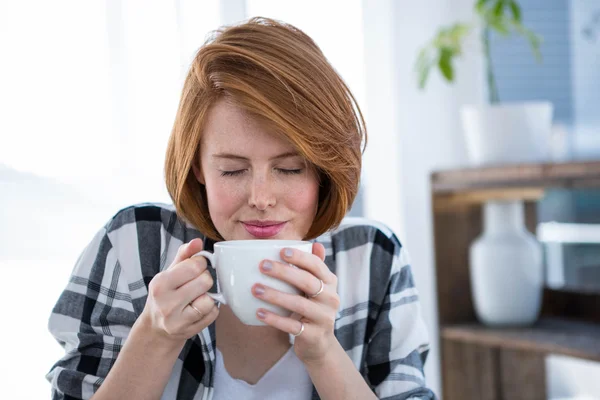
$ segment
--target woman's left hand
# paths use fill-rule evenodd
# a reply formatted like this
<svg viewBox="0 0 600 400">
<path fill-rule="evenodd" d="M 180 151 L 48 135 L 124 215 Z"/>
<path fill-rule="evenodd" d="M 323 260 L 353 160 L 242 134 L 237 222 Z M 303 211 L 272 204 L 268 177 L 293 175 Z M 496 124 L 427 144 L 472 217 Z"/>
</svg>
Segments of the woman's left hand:
<svg viewBox="0 0 600 400">
<path fill-rule="evenodd" d="M 337 293 L 337 278 L 324 263 L 325 250 L 322 244 L 314 243 L 312 249 L 312 254 L 295 249 L 285 249 L 281 251 L 281 259 L 298 267 L 294 269 L 287 264 L 270 260 L 264 260 L 259 267 L 264 274 L 292 284 L 307 295 L 305 296 L 284 293 L 259 284 L 254 285 L 252 289 L 254 296 L 267 302 L 284 308 L 291 311 L 300 316 L 300 320 L 289 317 L 282 317 L 263 309 L 257 310 L 257 317 L 269 325 L 287 333 L 295 335 L 302 331 L 295 339 L 294 349 L 298 358 L 305 363 L 318 363 L 325 358 L 328 350 L 334 348 L 338 341 L 334 335 L 334 327 L 336 315 L 340 304 L 340 299 Z"/>
</svg>

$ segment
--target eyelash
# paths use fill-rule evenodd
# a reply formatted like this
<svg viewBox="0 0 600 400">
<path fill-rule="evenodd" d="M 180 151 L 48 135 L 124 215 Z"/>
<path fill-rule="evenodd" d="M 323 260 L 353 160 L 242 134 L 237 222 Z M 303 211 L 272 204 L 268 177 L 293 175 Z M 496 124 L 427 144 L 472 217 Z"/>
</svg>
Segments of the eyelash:
<svg viewBox="0 0 600 400">
<path fill-rule="evenodd" d="M 245 172 L 247 170 L 241 169 L 243 170 L 227 171 L 221 171 L 221 176 L 224 177 L 229 177 L 238 176 Z M 282 173 L 286 175 L 297 175 L 303 172 L 303 169 L 277 169 L 277 171 Z"/>
</svg>

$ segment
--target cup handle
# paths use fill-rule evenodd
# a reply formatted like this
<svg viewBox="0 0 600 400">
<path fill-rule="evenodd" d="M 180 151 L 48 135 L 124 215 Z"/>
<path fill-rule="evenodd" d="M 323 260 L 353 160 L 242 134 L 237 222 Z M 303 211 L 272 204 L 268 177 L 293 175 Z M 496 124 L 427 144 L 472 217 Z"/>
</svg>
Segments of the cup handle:
<svg viewBox="0 0 600 400">
<path fill-rule="evenodd" d="M 201 256 L 205 258 L 210 261 L 212 267 L 216 269 L 216 260 L 214 254 L 211 253 L 207 251 L 202 251 L 193 255 L 196 256 Z M 221 292 L 215 293 L 206 292 L 206 295 L 223 304 L 227 304 L 227 302 L 224 296 Z"/>
</svg>

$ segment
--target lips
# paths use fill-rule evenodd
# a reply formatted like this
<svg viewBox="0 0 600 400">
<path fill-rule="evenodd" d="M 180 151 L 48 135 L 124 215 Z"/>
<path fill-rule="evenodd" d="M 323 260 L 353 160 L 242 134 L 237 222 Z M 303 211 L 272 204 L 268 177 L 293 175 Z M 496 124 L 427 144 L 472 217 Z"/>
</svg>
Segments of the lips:
<svg viewBox="0 0 600 400">
<path fill-rule="evenodd" d="M 254 220 L 250 221 L 241 221 L 244 227 L 248 233 L 255 237 L 260 239 L 264 239 L 275 236 L 283 229 L 287 222 L 283 221 L 259 220 Z"/>
</svg>

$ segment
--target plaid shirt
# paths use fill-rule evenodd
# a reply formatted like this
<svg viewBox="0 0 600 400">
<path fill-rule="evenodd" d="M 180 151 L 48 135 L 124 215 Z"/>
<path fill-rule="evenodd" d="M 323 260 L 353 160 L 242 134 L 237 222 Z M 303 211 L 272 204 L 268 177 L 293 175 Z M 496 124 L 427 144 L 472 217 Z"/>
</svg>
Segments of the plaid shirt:
<svg viewBox="0 0 600 400">
<path fill-rule="evenodd" d="M 144 308 L 151 279 L 170 265 L 180 245 L 204 235 L 177 217 L 173 206 L 145 203 L 121 210 L 96 235 L 78 259 L 66 288 L 58 299 L 49 320 L 49 329 L 65 350 L 65 355 L 51 369 L 46 377 L 51 383 L 53 400 L 89 399 L 100 386 L 114 364 L 132 326 Z M 435 399 L 434 393 L 426 388 L 423 367 L 429 349 L 428 338 L 406 253 L 395 235 L 384 226 L 362 219 L 346 218 L 339 228 L 316 239 L 326 247 L 326 265 L 338 276 L 338 292 L 341 304 L 335 323 L 335 336 L 371 388 L 381 399 Z M 213 324 L 187 341 L 174 366 L 161 399 L 212 399 L 215 370 L 215 329 Z M 212 251 L 213 242 L 205 237 L 205 249 Z M 319 399 L 317 391 L 313 388 L 313 399 Z"/>
</svg>

